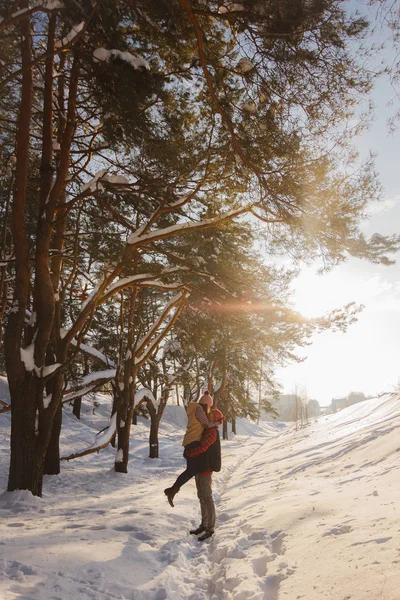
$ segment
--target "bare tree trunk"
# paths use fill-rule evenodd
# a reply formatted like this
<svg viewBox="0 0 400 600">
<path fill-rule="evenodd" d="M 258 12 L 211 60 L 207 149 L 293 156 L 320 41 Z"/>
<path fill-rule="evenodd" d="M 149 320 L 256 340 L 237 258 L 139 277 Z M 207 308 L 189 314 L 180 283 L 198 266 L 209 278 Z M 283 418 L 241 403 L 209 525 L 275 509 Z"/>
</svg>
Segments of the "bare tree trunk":
<svg viewBox="0 0 400 600">
<path fill-rule="evenodd" d="M 5 338 L 5 358 L 11 398 L 11 451 L 8 490 L 28 489 L 35 495 L 41 495 L 42 487 L 42 465 L 37 459 L 35 432 L 36 410 L 36 376 L 31 372 L 27 372 L 21 358 L 21 349 L 25 323 L 25 316 L 28 303 L 30 274 L 29 267 L 29 244 L 26 229 L 25 219 L 29 158 L 30 130 L 33 90 L 30 18 L 21 19 L 20 26 L 22 70 L 22 83 L 16 149 L 16 172 L 12 208 L 12 229 L 15 253 L 15 282 L 13 306 L 8 319 Z M 18 3 L 19 10 L 28 9 L 28 0 L 23 0 Z"/>
<path fill-rule="evenodd" d="M 5 257 L 7 248 L 11 248 L 12 241 L 11 241 L 9 233 L 9 217 L 11 200 L 11 196 L 14 184 L 14 178 L 15 174 L 13 170 L 10 180 L 10 183 L 8 191 L 5 210 L 0 243 L 0 258 Z M 3 319 L 7 308 L 8 296 L 7 265 L 3 265 L 0 269 L 1 274 L 0 279 L 0 345 L 2 344 L 3 338 Z"/>
<path fill-rule="evenodd" d="M 127 350 L 125 356 L 123 374 L 124 384 L 117 412 L 117 432 L 118 436 L 117 443 L 117 454 L 114 467 L 116 472 L 127 473 L 127 468 L 129 457 L 129 449 L 130 433 L 134 409 L 134 398 L 136 379 L 135 359 L 134 336 L 134 327 L 135 307 L 137 296 L 137 289 L 134 288 L 131 292 L 129 305 L 128 322 L 127 327 L 128 331 L 127 342 Z"/>
<path fill-rule="evenodd" d="M 151 415 L 151 422 L 149 438 L 149 458 L 159 458 L 159 439 L 158 439 L 160 419 L 156 413 L 153 418 Z"/>
<path fill-rule="evenodd" d="M 236 417 L 232 417 L 232 433 L 236 435 L 237 431 L 236 430 Z"/>
<path fill-rule="evenodd" d="M 14 384 L 10 384 L 12 421 L 11 434 L 11 450 L 8 486 L 8 491 L 13 491 L 19 489 L 26 489 L 31 491 L 33 495 L 41 496 L 42 490 L 44 452 L 42 457 L 38 456 L 37 442 L 34 434 L 37 413 L 36 409 L 36 392 L 34 382 L 35 375 L 27 373 L 20 386 Z M 20 398 L 24 398 L 25 402 L 21 402 Z"/>
<path fill-rule="evenodd" d="M 223 438 L 224 440 L 228 440 L 228 423 L 227 419 L 223 421 Z"/>
<path fill-rule="evenodd" d="M 56 475 L 60 473 L 60 460 L 59 441 L 62 423 L 62 404 L 59 403 L 53 420 L 50 440 L 46 452 L 44 464 L 44 474 L 49 475 Z"/>
<path fill-rule="evenodd" d="M 80 420 L 81 414 L 82 400 L 82 396 L 78 397 L 80 398 L 76 398 L 73 402 L 73 415 L 77 417 L 76 418 Z M 89 374 L 89 362 L 87 357 L 85 357 L 84 360 L 84 367 L 83 376 L 85 376 Z"/>
<path fill-rule="evenodd" d="M 113 416 L 115 412 L 117 412 L 119 400 L 118 391 L 118 379 L 116 378 L 115 384 L 112 385 L 113 393 L 113 400 L 111 412 L 111 417 Z M 116 433 L 115 433 L 112 438 L 110 442 L 110 443 L 114 449 L 116 445 Z"/>
<path fill-rule="evenodd" d="M 149 458 L 159 458 L 159 427 L 165 408 L 167 404 L 170 392 L 172 385 L 163 390 L 160 403 L 157 410 L 153 405 L 153 403 L 149 400 L 147 403 L 147 407 L 149 411 L 151 422 L 149 440 Z"/>
<path fill-rule="evenodd" d="M 78 397 L 80 398 L 76 398 L 73 402 L 73 414 L 76 418 L 80 420 L 81 412 L 82 401 L 82 397 Z"/>
</svg>

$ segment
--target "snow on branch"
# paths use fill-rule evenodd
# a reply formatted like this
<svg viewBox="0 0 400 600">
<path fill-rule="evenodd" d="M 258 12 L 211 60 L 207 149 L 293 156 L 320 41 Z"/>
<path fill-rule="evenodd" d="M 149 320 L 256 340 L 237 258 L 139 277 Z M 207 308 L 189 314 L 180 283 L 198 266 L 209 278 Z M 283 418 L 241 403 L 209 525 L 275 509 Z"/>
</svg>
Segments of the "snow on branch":
<svg viewBox="0 0 400 600">
<path fill-rule="evenodd" d="M 157 402 L 152 392 L 147 388 L 141 388 L 135 393 L 134 398 L 134 407 L 137 409 L 143 402 L 148 401 L 146 400 L 151 401 L 154 407 L 154 408 L 158 408 L 159 404 L 159 400 Z"/>
<path fill-rule="evenodd" d="M 125 176 L 116 174 L 108 174 L 108 169 L 106 168 L 98 171 L 90 180 L 83 184 L 81 188 L 81 194 L 87 191 L 92 192 L 99 190 L 103 190 L 102 183 L 106 183 L 117 186 L 128 186 L 132 184 Z"/>
<path fill-rule="evenodd" d="M 68 385 L 62 401 L 64 403 L 78 397 L 80 397 L 100 386 L 114 379 L 116 375 L 116 369 L 108 369 L 110 370 L 95 371 L 81 378 L 76 384 Z"/>
<path fill-rule="evenodd" d="M 107 173 L 107 169 L 102 169 L 95 173 L 95 174 L 92 178 L 83 185 L 81 189 L 81 193 L 82 193 L 88 190 L 92 192 L 93 192 L 97 189 L 99 184 L 98 183 L 106 174 Z"/>
<path fill-rule="evenodd" d="M 137 349 L 136 351 L 138 355 L 143 352 L 145 347 L 156 332 L 165 320 L 167 315 L 170 311 L 181 299 L 183 295 L 181 291 L 171 299 L 166 305 L 162 311 L 158 318 L 150 329 L 149 332 L 140 339 L 137 344 Z"/>
<path fill-rule="evenodd" d="M 11 405 L 1 400 L 0 401 L 0 414 L 11 411 Z"/>
<path fill-rule="evenodd" d="M 117 413 L 114 413 L 111 418 L 110 423 L 107 429 L 100 434 L 99 434 L 95 444 L 86 449 L 85 450 L 61 457 L 60 460 L 69 460 L 87 455 L 96 452 L 98 452 L 109 444 L 116 432 L 116 425 Z"/>
<path fill-rule="evenodd" d="M 151 280 L 146 282 L 145 282 L 140 286 L 143 287 L 150 287 L 159 289 L 163 290 L 174 291 L 172 290 L 182 289 L 184 286 L 180 283 L 171 283 L 171 284 L 160 282 L 162 281 L 155 280 Z"/>
<path fill-rule="evenodd" d="M 83 29 L 85 25 L 85 24 L 84 20 L 82 22 L 78 24 L 73 26 L 70 32 L 64 37 L 60 40 L 55 43 L 55 47 L 58 49 L 62 48 L 65 46 L 69 45 L 74 39 Z"/>
<path fill-rule="evenodd" d="M 94 288 L 85 301 L 82 302 L 81 307 L 81 312 L 83 312 L 87 306 L 91 301 L 94 297 L 98 291 L 103 282 L 104 281 L 100 281 Z"/>
<path fill-rule="evenodd" d="M 183 234 L 191 231 L 205 229 L 221 223 L 225 221 L 233 218 L 251 210 L 251 205 L 239 208 L 233 209 L 217 217 L 194 222 L 187 221 L 171 226 L 143 234 L 142 232 L 138 231 L 130 235 L 128 239 L 128 244 L 137 246 L 172 237 L 178 234 Z"/>
<path fill-rule="evenodd" d="M 103 303 L 106 301 L 117 292 L 132 285 L 136 285 L 142 287 L 152 287 L 167 290 L 176 290 L 182 288 L 182 284 L 176 283 L 167 284 L 151 278 L 155 275 L 144 273 L 122 278 L 110 285 L 105 291 L 99 303 Z M 167 269 L 157 276 L 159 277 L 172 274 L 184 270 L 180 267 L 176 268 Z"/>
<path fill-rule="evenodd" d="M 44 1 L 38 0 L 40 1 L 35 2 L 29 7 L 24 8 L 17 11 L 13 13 L 7 18 L 0 20 L 0 30 L 1 30 L 13 25 L 20 20 L 37 12 L 49 12 L 63 8 L 63 3 L 58 0 L 50 0 Z"/>
<path fill-rule="evenodd" d="M 185 292 L 180 299 L 175 302 L 177 305 L 175 312 L 171 317 L 168 322 L 166 322 L 163 330 L 150 342 L 149 338 L 147 342 L 147 348 L 145 343 L 142 343 L 143 352 L 139 357 L 135 357 L 135 365 L 140 366 L 156 351 L 159 345 L 166 335 L 170 330 L 182 311 L 184 304 L 188 294 L 189 293 Z"/>
<path fill-rule="evenodd" d="M 62 403 L 65 403 L 71 401 L 75 399 L 83 396 L 87 394 L 93 390 L 97 387 L 96 385 L 92 385 L 79 389 L 77 389 L 64 395 L 62 399 Z"/>
<path fill-rule="evenodd" d="M 108 50 L 104 48 L 97 48 L 93 53 L 93 60 L 95 63 L 104 62 L 109 62 L 113 59 L 118 59 L 125 62 L 131 66 L 136 70 L 143 68 L 143 69 L 150 70 L 150 67 L 146 60 L 141 57 L 135 56 L 127 51 L 120 51 L 116 49 Z"/>
<path fill-rule="evenodd" d="M 37 367 L 34 362 L 35 343 L 33 343 L 25 347 L 20 349 L 21 361 L 24 363 L 25 369 L 28 372 L 35 371 L 37 377 L 41 377 L 45 378 L 48 377 L 61 367 L 62 367 L 62 363 L 56 363 L 48 365 L 41 367 Z"/>
<path fill-rule="evenodd" d="M 110 285 L 104 292 L 102 300 L 103 301 L 114 294 L 116 292 L 126 287 L 127 287 L 133 283 L 142 281 L 147 279 L 151 279 L 155 275 L 147 273 L 139 274 L 122 278 Z"/>
<path fill-rule="evenodd" d="M 84 386 L 93 383 L 99 386 L 99 382 L 104 382 L 109 381 L 115 378 L 116 374 L 116 369 L 108 369 L 110 370 L 96 371 L 91 373 L 85 376 L 80 379 L 80 384 Z"/>
<path fill-rule="evenodd" d="M 96 358 L 102 362 L 106 365 L 112 367 L 116 367 L 115 363 L 111 359 L 95 348 L 87 344 L 79 343 L 79 350 L 84 354 Z M 73 346 L 77 346 L 78 342 L 74 339 L 70 342 Z"/>
</svg>

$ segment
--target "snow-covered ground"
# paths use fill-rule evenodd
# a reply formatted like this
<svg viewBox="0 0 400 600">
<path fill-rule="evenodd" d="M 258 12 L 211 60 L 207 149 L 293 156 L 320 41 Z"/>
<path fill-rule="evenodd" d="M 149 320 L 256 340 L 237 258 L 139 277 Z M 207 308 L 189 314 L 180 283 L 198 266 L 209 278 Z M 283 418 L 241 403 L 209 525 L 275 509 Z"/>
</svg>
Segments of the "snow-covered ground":
<svg viewBox="0 0 400 600">
<path fill-rule="evenodd" d="M 358 404 L 297 431 L 281 424 L 239 424 L 239 435 L 222 444 L 223 468 L 214 478 L 218 525 L 215 536 L 202 544 L 187 531 L 200 520 L 194 482 L 189 482 L 176 497 L 175 508 L 169 507 L 163 493 L 183 467 L 181 440 L 186 417 L 182 408 L 169 406 L 160 439 L 161 459 L 148 459 L 148 426 L 143 420 L 133 429 L 131 455 L 128 475 L 113 473 L 114 449 L 110 449 L 62 464 L 62 475 L 46 477 L 42 500 L 22 491 L 0 495 L 0 600 L 99 600 L 104 599 L 167 600 L 400 600 L 400 479 L 399 475 L 400 427 L 400 395 L 391 395 Z M 81 422 L 65 413 L 62 446 L 64 455 L 93 444 L 94 433 L 106 425 L 108 398 L 97 394 L 100 406 L 93 415 L 88 402 Z M 0 414 L 0 490 L 7 488 L 9 414 Z"/>
</svg>

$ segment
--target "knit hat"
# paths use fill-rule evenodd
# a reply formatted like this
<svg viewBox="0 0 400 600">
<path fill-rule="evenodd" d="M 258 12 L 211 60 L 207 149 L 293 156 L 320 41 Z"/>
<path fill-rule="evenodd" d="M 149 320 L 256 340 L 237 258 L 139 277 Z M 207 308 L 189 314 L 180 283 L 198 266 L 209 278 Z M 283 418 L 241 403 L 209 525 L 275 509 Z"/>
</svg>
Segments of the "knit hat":
<svg viewBox="0 0 400 600">
<path fill-rule="evenodd" d="M 206 390 L 202 396 L 199 401 L 200 404 L 204 404 L 210 406 L 214 405 L 213 404 L 213 400 L 211 396 L 210 395 L 208 390 Z"/>
<path fill-rule="evenodd" d="M 213 422 L 219 425 L 220 423 L 221 425 L 225 418 L 222 412 L 218 409 L 214 409 L 212 410 L 213 418 Z"/>
</svg>

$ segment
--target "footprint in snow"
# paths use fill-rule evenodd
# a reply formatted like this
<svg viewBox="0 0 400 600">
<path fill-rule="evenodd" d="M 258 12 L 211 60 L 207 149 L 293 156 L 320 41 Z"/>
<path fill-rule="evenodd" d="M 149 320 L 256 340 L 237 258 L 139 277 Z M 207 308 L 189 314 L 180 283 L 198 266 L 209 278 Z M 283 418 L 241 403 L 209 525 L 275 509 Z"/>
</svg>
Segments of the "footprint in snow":
<svg viewBox="0 0 400 600">
<path fill-rule="evenodd" d="M 148 541 L 152 540 L 152 536 L 144 532 L 140 531 L 136 533 L 134 537 L 142 541 Z"/>
<path fill-rule="evenodd" d="M 278 600 L 279 590 L 280 584 L 283 580 L 287 578 L 287 576 L 283 574 L 276 574 L 267 577 L 264 585 L 266 596 L 269 600 Z"/>
<path fill-rule="evenodd" d="M 257 558 L 253 558 L 252 562 L 253 568 L 254 573 L 259 577 L 265 577 L 267 573 L 267 570 L 268 556 L 262 556 Z"/>
<path fill-rule="evenodd" d="M 112 528 L 112 529 L 116 531 L 133 532 L 137 531 L 137 528 L 133 526 L 129 525 L 123 525 L 119 526 L 116 526 Z"/>
<path fill-rule="evenodd" d="M 277 555 L 281 555 L 285 553 L 286 549 L 284 545 L 283 541 L 287 534 L 279 530 L 275 532 L 270 535 L 272 540 L 271 545 L 271 551 Z"/>
<path fill-rule="evenodd" d="M 352 531 L 352 527 L 349 525 L 341 525 L 343 526 L 334 527 L 323 534 L 323 537 L 333 535 L 340 535 L 348 533 Z"/>
</svg>

